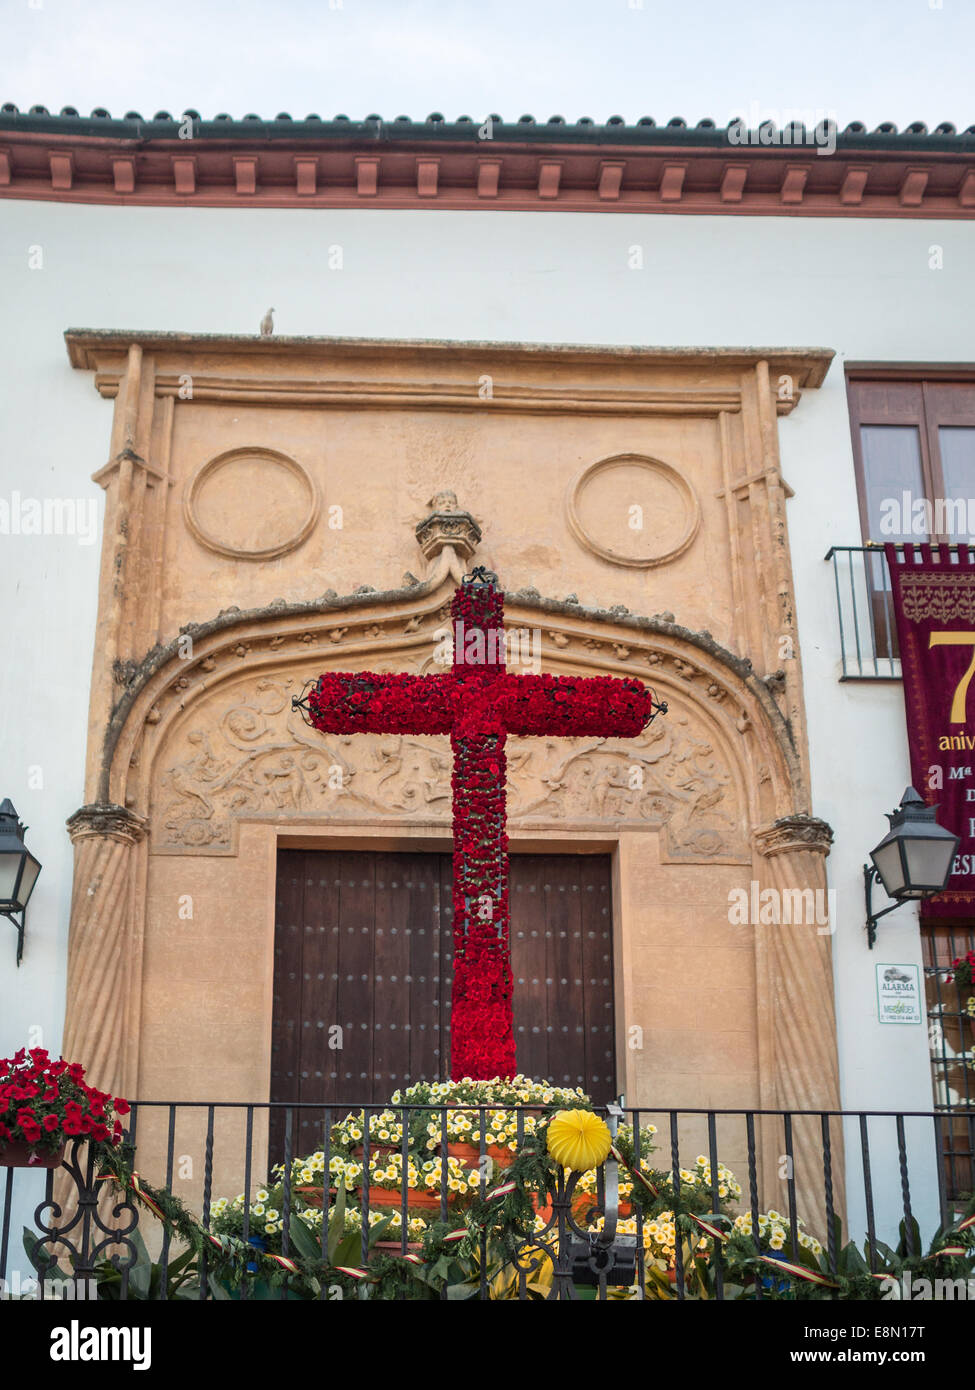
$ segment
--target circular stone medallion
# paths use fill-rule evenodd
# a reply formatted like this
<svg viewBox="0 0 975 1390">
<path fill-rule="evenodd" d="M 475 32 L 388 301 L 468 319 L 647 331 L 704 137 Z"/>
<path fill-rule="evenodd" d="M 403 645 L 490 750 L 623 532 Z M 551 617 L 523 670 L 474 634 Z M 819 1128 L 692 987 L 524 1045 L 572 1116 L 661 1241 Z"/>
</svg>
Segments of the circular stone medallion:
<svg viewBox="0 0 975 1390">
<path fill-rule="evenodd" d="M 298 547 L 312 531 L 319 513 L 319 500 L 313 479 L 297 461 L 275 450 L 257 447 L 233 449 L 202 464 L 191 480 L 184 497 L 184 514 L 187 526 L 199 542 L 214 552 L 240 559 L 263 560 L 280 556 Z"/>
<path fill-rule="evenodd" d="M 587 467 L 573 486 L 568 503 L 569 521 L 574 534 L 584 546 L 611 563 L 633 567 L 651 567 L 672 560 L 689 546 L 700 524 L 700 511 L 696 494 L 684 475 L 667 463 L 639 454 L 621 454 L 601 460 Z"/>
</svg>

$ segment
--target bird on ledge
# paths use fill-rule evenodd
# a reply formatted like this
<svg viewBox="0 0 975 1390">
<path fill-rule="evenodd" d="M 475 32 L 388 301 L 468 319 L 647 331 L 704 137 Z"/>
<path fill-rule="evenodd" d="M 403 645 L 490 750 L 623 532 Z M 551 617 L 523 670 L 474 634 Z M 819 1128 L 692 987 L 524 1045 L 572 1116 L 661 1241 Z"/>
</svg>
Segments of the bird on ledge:
<svg viewBox="0 0 975 1390">
<path fill-rule="evenodd" d="M 261 336 L 271 336 L 274 330 L 273 319 L 274 308 L 272 307 L 266 313 L 262 319 L 260 325 L 260 332 Z"/>
</svg>

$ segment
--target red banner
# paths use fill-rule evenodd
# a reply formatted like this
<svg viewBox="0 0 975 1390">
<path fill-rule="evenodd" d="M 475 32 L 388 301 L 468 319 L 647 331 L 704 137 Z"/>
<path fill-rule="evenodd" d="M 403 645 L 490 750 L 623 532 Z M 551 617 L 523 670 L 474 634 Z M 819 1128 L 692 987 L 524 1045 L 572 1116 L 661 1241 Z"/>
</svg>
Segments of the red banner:
<svg viewBox="0 0 975 1390">
<path fill-rule="evenodd" d="M 884 546 L 891 580 L 902 667 L 913 784 L 928 804 L 939 804 L 938 823 L 961 837 L 947 889 L 920 905 L 924 919 L 964 918 L 975 914 L 975 595 L 975 556 L 966 545 L 936 547 L 937 559 L 929 544 L 899 548 L 890 542 Z"/>
</svg>

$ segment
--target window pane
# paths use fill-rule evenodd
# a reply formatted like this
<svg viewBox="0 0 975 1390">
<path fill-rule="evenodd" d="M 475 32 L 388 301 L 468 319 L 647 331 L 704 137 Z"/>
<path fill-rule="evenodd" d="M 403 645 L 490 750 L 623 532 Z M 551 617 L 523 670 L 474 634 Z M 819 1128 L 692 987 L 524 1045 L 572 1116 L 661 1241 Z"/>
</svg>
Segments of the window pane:
<svg viewBox="0 0 975 1390">
<path fill-rule="evenodd" d="M 965 503 L 970 499 L 975 499 L 975 428 L 941 426 L 938 431 L 946 498 L 950 501 Z M 946 531 L 954 539 L 966 539 L 973 535 L 975 520 L 975 500 L 971 505 L 946 509 Z"/>
<path fill-rule="evenodd" d="M 924 498 L 919 432 L 916 426 L 865 425 L 860 428 L 866 491 L 866 504 L 869 538 L 876 541 L 926 541 L 928 533 L 912 532 L 910 507 L 915 500 Z"/>
</svg>

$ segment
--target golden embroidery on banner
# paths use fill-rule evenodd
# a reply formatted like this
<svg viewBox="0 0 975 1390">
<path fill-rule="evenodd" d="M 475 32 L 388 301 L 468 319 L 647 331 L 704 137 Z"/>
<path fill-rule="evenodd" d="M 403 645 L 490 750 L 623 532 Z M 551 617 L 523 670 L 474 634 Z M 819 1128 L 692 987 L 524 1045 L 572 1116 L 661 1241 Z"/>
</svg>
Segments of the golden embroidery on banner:
<svg viewBox="0 0 975 1390">
<path fill-rule="evenodd" d="M 956 621 L 970 624 L 975 623 L 975 573 L 962 573 L 957 575 L 929 574 L 903 574 L 901 581 L 903 614 L 912 622 L 935 621 L 941 623 Z"/>
</svg>

